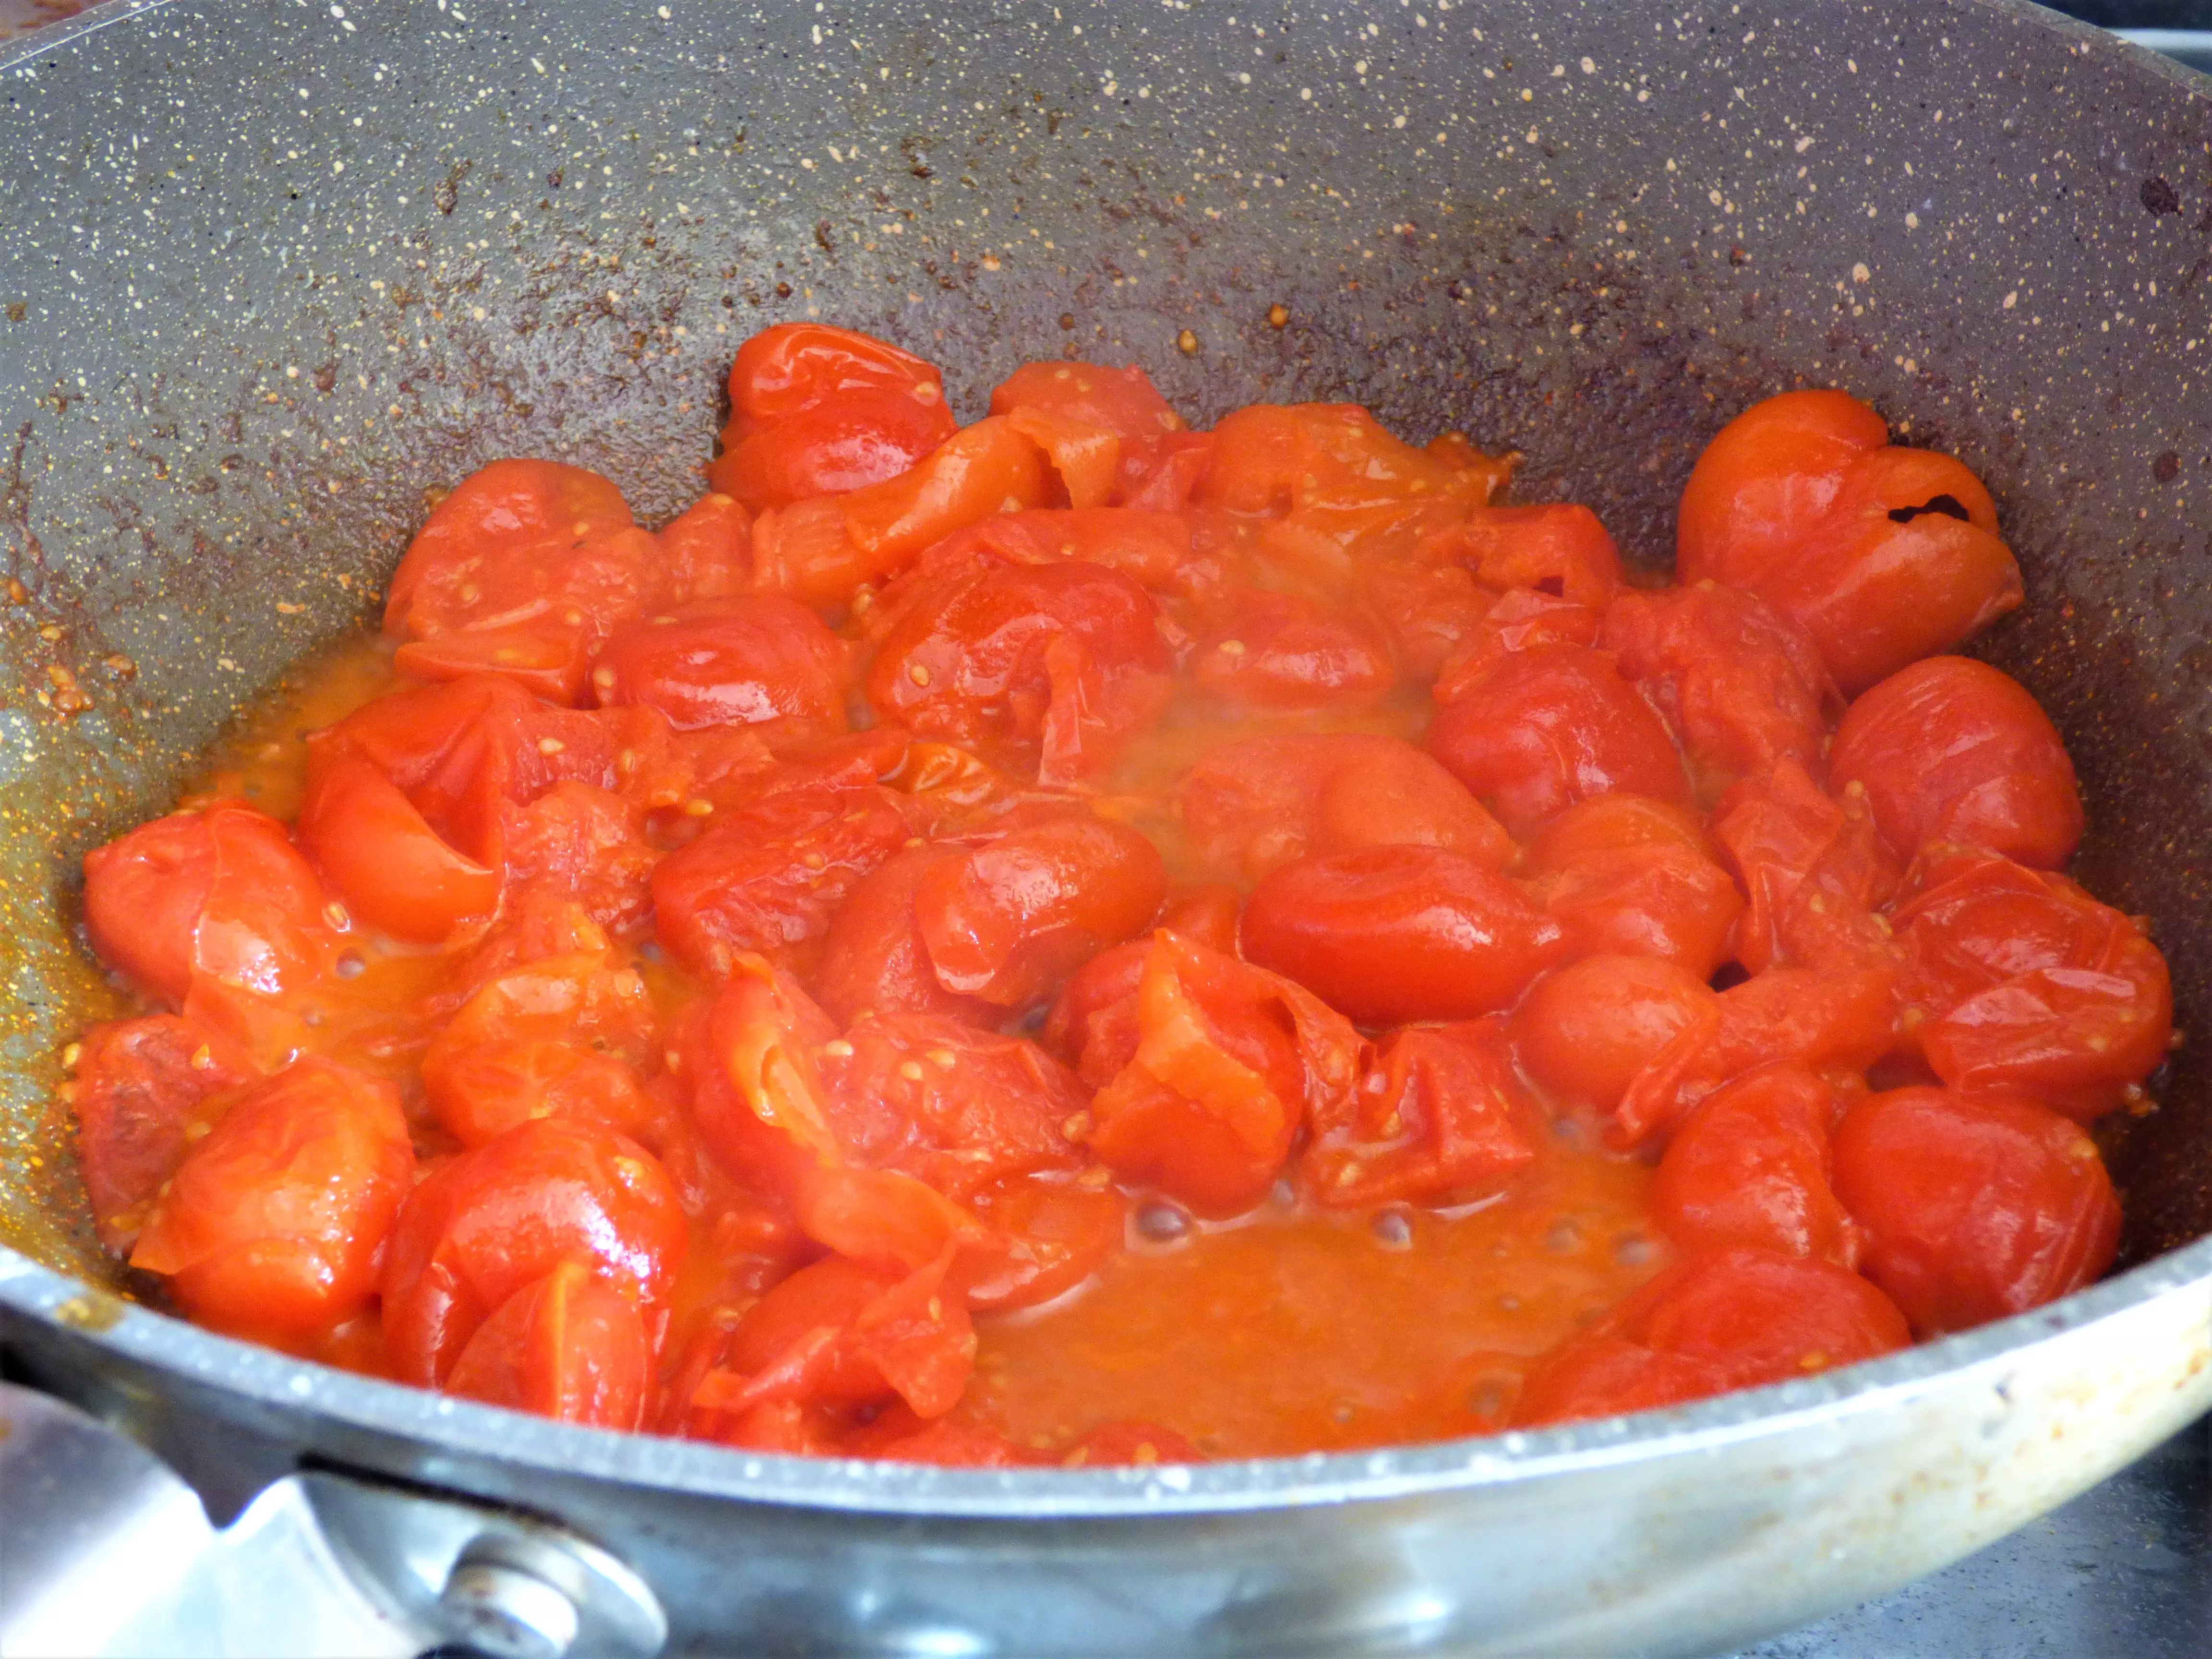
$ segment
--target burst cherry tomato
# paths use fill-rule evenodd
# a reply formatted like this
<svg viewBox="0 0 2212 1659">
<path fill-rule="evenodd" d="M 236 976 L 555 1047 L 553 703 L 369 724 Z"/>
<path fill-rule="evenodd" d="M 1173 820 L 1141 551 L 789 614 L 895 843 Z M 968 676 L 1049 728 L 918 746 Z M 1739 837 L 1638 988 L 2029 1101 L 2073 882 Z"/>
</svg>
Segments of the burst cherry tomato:
<svg viewBox="0 0 2212 1659">
<path fill-rule="evenodd" d="M 1291 711 L 1342 710 L 1368 707 L 1386 696 L 1397 681 L 1389 640 L 1381 628 L 1351 611 L 1326 612 L 1314 602 L 1291 595 L 1255 591 L 1239 597 L 1231 611 L 1200 643 L 1194 659 L 1194 681 L 1201 690 L 1224 702 L 1255 709 Z"/>
<path fill-rule="evenodd" d="M 1754 1070 L 1705 1100 L 1674 1133 L 1660 1163 L 1651 1202 L 1660 1226 L 1677 1246 L 1691 1252 L 1743 1245 L 1856 1267 L 1859 1252 L 1859 1231 L 1832 1190 L 1831 1132 L 1839 1114 L 1838 1093 L 1829 1083 L 1793 1061 Z"/>
<path fill-rule="evenodd" d="M 446 1386 L 451 1393 L 568 1422 L 624 1430 L 638 1428 L 651 1382 L 653 1350 L 638 1308 L 625 1292 L 571 1259 L 514 1293 L 478 1328 L 456 1359 Z"/>
<path fill-rule="evenodd" d="M 1506 507 L 1477 507 L 1462 524 L 1429 545 L 1428 556 L 1452 559 L 1468 568 L 1478 581 L 1493 589 L 1528 589 L 1583 605 L 1603 606 L 1622 590 L 1623 578 L 1616 546 L 1594 513 L 1579 504 Z"/>
<path fill-rule="evenodd" d="M 600 1126 L 551 1117 L 527 1121 L 437 1169 L 409 1194 L 394 1225 L 382 1270 L 384 1335 L 395 1375 L 419 1384 L 443 1384 L 471 1339 L 502 1304 L 567 1260 L 576 1260 L 643 1305 L 664 1296 L 686 1247 L 685 1222 L 678 1195 L 666 1171 L 643 1147 Z"/>
<path fill-rule="evenodd" d="M 947 989 L 939 976 L 919 921 L 915 902 L 925 881 L 941 868 L 964 866 L 968 850 L 951 844 L 926 844 L 904 848 L 858 883 L 830 922 L 813 982 L 823 1008 L 841 1023 L 850 1024 L 868 1012 L 927 1014 L 988 1027 L 1006 1018 L 1003 1006 Z"/>
<path fill-rule="evenodd" d="M 1549 823 L 1531 844 L 1527 863 L 1529 892 L 1566 931 L 1570 956 L 1622 953 L 1664 958 L 1703 981 L 1729 956 L 1733 929 L 1743 908 L 1742 898 L 1692 816 L 1670 804 L 1626 793 L 1598 795 L 1568 809 Z"/>
<path fill-rule="evenodd" d="M 781 595 L 714 601 L 673 617 L 632 623 L 612 635 L 592 670 L 591 684 L 600 707 L 641 702 L 659 709 L 678 732 L 713 725 L 785 721 L 812 732 L 837 732 L 845 726 L 846 647 L 811 612 Z"/>
<path fill-rule="evenodd" d="M 1674 963 L 1656 957 L 1600 954 L 1573 962 L 1538 979 L 1512 1018 L 1519 1059 L 1534 1080 L 1557 1095 L 1608 1112 L 1615 1107 L 1636 1076 L 1674 1037 L 1702 1018 L 1717 1018 L 1717 996 L 1705 981 Z"/>
<path fill-rule="evenodd" d="M 1504 878 L 1457 854 L 1431 847 L 1382 847 L 1303 860 L 1284 866 L 1258 884 L 1246 907 L 1240 932 L 1244 952 L 1254 963 L 1296 981 L 1356 1020 L 1373 1025 L 1413 1020 L 1467 1018 L 1510 1005 L 1534 975 L 1559 960 L 1566 950 L 1565 931 Z"/>
<path fill-rule="evenodd" d="M 1768 773 L 1740 781 L 1721 798 L 1710 824 L 1750 902 L 1736 930 L 1735 956 L 1753 973 L 1784 961 L 1817 967 L 1867 965 L 1889 958 L 1889 927 L 1874 915 L 1896 892 L 1901 875 L 1860 799 L 1848 793 L 1840 803 L 1820 792 L 1795 758 L 1784 757 Z"/>
<path fill-rule="evenodd" d="M 94 1026 L 84 1034 L 71 1099 L 76 1121 L 79 1160 L 100 1240 L 112 1250 L 127 1255 L 149 1208 L 184 1159 L 193 1131 L 205 1127 L 210 1106 L 255 1075 L 232 1041 L 174 1015 L 161 1014 Z"/>
<path fill-rule="evenodd" d="M 1836 1193 L 1866 1232 L 1864 1271 L 1897 1300 L 1923 1337 L 1961 1329 L 2045 1304 L 2092 1281 L 2110 1265 L 2118 1243 L 2120 1213 L 2096 1146 L 2077 1125 L 2023 1097 L 1997 1092 L 1969 1100 L 1942 1089 L 1910 1088 L 1875 1096 L 1850 1109 L 1835 1135 Z"/>
<path fill-rule="evenodd" d="M 1317 1103 L 1312 1114 L 1313 1140 L 1304 1156 L 1314 1194 L 1324 1205 L 1344 1206 L 1470 1198 L 1494 1189 L 1535 1158 L 1535 1108 L 1515 1074 L 1503 1019 L 1494 1018 L 1461 1024 L 1400 1030 L 1384 1041 L 1358 1091 Z"/>
<path fill-rule="evenodd" d="M 1690 797 L 1680 757 L 1658 715 L 1620 673 L 1607 654 L 1569 644 L 1511 651 L 1441 707 L 1428 738 L 1430 750 L 1517 836 L 1527 836 L 1555 814 L 1583 799 L 1619 790 L 1686 804 Z"/>
<path fill-rule="evenodd" d="M 1183 430 L 1183 423 L 1139 368 L 1107 369 L 1079 362 L 1026 364 L 992 392 L 990 413 L 1012 417 L 1016 427 L 1047 450 L 1075 508 L 1108 504 L 1125 499 L 1158 464 L 1164 438 Z"/>
<path fill-rule="evenodd" d="M 1863 787 L 1879 828 L 1899 854 L 1908 858 L 1931 840 L 1982 846 L 2035 867 L 2058 869 L 2071 855 L 2082 833 L 2083 815 L 2073 767 L 2056 730 L 2030 693 L 1999 670 L 1965 658 L 1936 657 L 1904 669 L 1875 685 L 1853 703 L 1838 728 L 1829 764 L 1838 788 Z"/>
<path fill-rule="evenodd" d="M 397 1091 L 391 1084 L 314 1057 L 300 1060 L 240 1096 L 189 1152 L 138 1236 L 131 1264 L 168 1277 L 170 1291 L 194 1318 L 223 1329 L 270 1340 L 301 1340 L 326 1332 L 362 1310 L 376 1291 L 378 1256 L 412 1179 L 414 1157 Z"/>
</svg>

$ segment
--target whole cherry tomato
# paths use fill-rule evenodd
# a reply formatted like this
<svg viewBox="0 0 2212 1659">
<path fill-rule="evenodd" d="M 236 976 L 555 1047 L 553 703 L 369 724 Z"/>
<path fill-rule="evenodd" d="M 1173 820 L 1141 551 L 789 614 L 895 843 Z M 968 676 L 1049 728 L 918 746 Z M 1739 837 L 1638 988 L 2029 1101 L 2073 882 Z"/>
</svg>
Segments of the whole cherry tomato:
<svg viewBox="0 0 2212 1659">
<path fill-rule="evenodd" d="M 651 1383 L 653 1349 L 637 1306 L 623 1291 L 594 1274 L 586 1264 L 570 1259 L 515 1292 L 482 1324 L 461 1351 L 445 1386 L 450 1393 L 568 1422 L 623 1430 L 638 1429 Z"/>
<path fill-rule="evenodd" d="M 1960 1091 L 2019 1090 L 2075 1118 L 2087 1121 L 2119 1105 L 2166 1057 L 2172 1036 L 2172 997 L 2168 966 L 2136 920 L 2096 902 L 2068 879 L 1975 850 L 1932 848 L 1916 866 L 1911 894 L 1891 919 L 1905 946 L 1911 1035 L 1938 1077 Z"/>
<path fill-rule="evenodd" d="M 252 1006 L 295 994 L 319 981 L 336 954 L 337 942 L 319 879 L 275 818 L 243 805 L 222 803 L 154 820 L 86 854 L 83 906 L 87 933 L 94 950 L 151 994 L 216 1028 L 245 1036 Z"/>
<path fill-rule="evenodd" d="M 1126 574 L 1087 562 L 1014 567 L 981 560 L 921 596 L 887 633 L 866 680 L 868 700 L 879 716 L 919 733 L 967 744 L 992 763 L 1030 769 L 1045 782 L 1069 782 L 1103 768 L 1164 704 L 1170 659 L 1155 600 Z"/>
<path fill-rule="evenodd" d="M 1378 625 L 1351 611 L 1325 611 L 1315 602 L 1292 595 L 1254 590 L 1238 596 L 1200 644 L 1194 660 L 1193 680 L 1200 690 L 1225 702 L 1257 709 L 1287 711 L 1346 710 L 1368 707 L 1388 695 L 1397 678 L 1388 635 Z"/>
<path fill-rule="evenodd" d="M 1898 1302 L 1923 1338 L 1967 1328 L 2042 1305 L 2093 1281 L 2110 1265 L 2116 1250 L 2121 1216 L 2097 1148 L 2078 1126 L 2023 1096 L 1997 1092 L 1967 1099 L 1944 1089 L 1908 1088 L 1875 1096 L 1851 1109 L 1835 1134 L 1835 1192 L 1865 1231 L 1864 1272 Z"/>
<path fill-rule="evenodd" d="M 1873 410 L 1838 392 L 1783 393 L 1741 414 L 1708 446 L 1686 487 L 1678 520 L 1677 574 L 1685 584 L 1708 579 L 1753 591 L 1805 629 L 1840 689 L 1853 696 L 1916 659 L 1953 647 L 2022 599 L 2018 565 L 1997 536 L 1994 503 L 1974 474 L 1950 456 L 1887 446 L 1885 427 Z"/>
<path fill-rule="evenodd" d="M 849 672 L 845 646 L 811 611 L 779 594 L 714 601 L 674 616 L 630 623 L 612 634 L 592 668 L 590 683 L 600 707 L 643 702 L 661 711 L 678 732 L 713 725 L 784 721 L 818 733 L 842 732 L 845 726 L 844 694 Z"/>
<path fill-rule="evenodd" d="M 1516 1410 L 1516 1422 L 1529 1427 L 1668 1405 L 1732 1389 L 1802 1378 L 1893 1352 L 1911 1340 L 1905 1317 L 1882 1292 L 1856 1274 L 1826 1261 L 1745 1247 L 1698 1255 L 1665 1271 L 1607 1316 L 1587 1335 L 1573 1338 L 1531 1369 Z"/>
<path fill-rule="evenodd" d="M 396 1376 L 422 1386 L 443 1384 L 471 1339 L 502 1304 L 567 1260 L 578 1261 L 642 1305 L 652 1306 L 665 1294 L 686 1246 L 686 1224 L 678 1194 L 666 1170 L 641 1146 L 599 1125 L 554 1118 L 527 1120 L 438 1168 L 409 1194 L 393 1226 L 382 1270 L 382 1314 L 386 1348 Z"/>
<path fill-rule="evenodd" d="M 1565 956 L 1565 931 L 1504 878 L 1457 854 L 1437 848 L 1405 846 L 1373 848 L 1287 864 L 1261 882 L 1248 902 L 1240 929 L 1243 951 L 1253 963 L 1297 981 L 1358 1022 L 1377 1025 L 1412 1020 L 1467 1018 L 1510 1005 L 1531 979 Z"/>
<path fill-rule="evenodd" d="M 1548 818 L 1581 800 L 1617 790 L 1686 804 L 1690 797 L 1680 757 L 1660 717 L 1620 673 L 1607 653 L 1571 645 L 1550 645 L 1509 653 L 1440 708 L 1427 739 L 1430 750 L 1518 837 L 1531 835 Z"/>
<path fill-rule="evenodd" d="M 1516 850 L 1504 830 L 1437 761 L 1403 739 L 1363 733 L 1285 733 L 1243 738 L 1212 749 L 1185 775 L 1176 793 L 1192 854 L 1208 870 L 1250 882 L 1297 858 L 1388 844 L 1424 844 L 1453 851 L 1493 869 L 1504 867 Z"/>
<path fill-rule="evenodd" d="M 1837 788 L 1863 790 L 1878 827 L 1899 854 L 1909 858 L 1928 842 L 1942 841 L 1984 847 L 2027 865 L 2056 870 L 2070 858 L 2083 832 L 2083 814 L 2074 769 L 2058 734 L 2032 695 L 2002 671 L 1968 659 L 1938 656 L 1902 669 L 1869 690 L 1851 705 L 1837 730 L 1829 767 Z"/>
<path fill-rule="evenodd" d="M 1598 643 L 1616 654 L 1620 672 L 1638 684 L 1681 735 L 1686 758 L 1709 789 L 1744 775 L 1763 772 L 1784 756 L 1817 766 L 1826 734 L 1827 704 L 1834 695 L 1817 649 L 1802 630 L 1751 593 L 1708 582 L 1657 592 L 1624 592 L 1607 607 Z"/>
<path fill-rule="evenodd" d="M 915 919 L 937 981 L 947 990 L 1012 1010 L 1048 996 L 1086 959 L 1139 932 L 1154 920 L 1166 893 L 1166 874 L 1159 854 L 1139 831 L 1089 815 L 1062 812 L 992 836 L 957 859 L 937 863 L 921 875 L 915 890 Z"/>
<path fill-rule="evenodd" d="M 1539 977 L 1513 1015 L 1513 1033 L 1521 1062 L 1536 1082 L 1558 1096 L 1610 1112 L 1637 1075 L 1674 1037 L 1702 1018 L 1717 1018 L 1717 995 L 1702 979 L 1671 961 L 1651 956 L 1599 954 L 1571 963 Z"/>
<path fill-rule="evenodd" d="M 1744 1244 L 1788 1255 L 1818 1257 L 1847 1268 L 1857 1265 L 1859 1231 L 1832 1190 L 1831 1132 L 1840 1113 L 1838 1092 L 1827 1081 L 1792 1060 L 1753 1070 L 1705 1100 L 1676 1131 L 1662 1158 L 1652 1192 L 1652 1209 L 1661 1228 L 1680 1249 L 1692 1252 Z"/>
<path fill-rule="evenodd" d="M 79 1161 L 100 1241 L 111 1250 L 126 1255 L 152 1203 L 178 1170 L 196 1129 L 204 1128 L 225 1094 L 252 1080 L 255 1073 L 231 1039 L 173 1015 L 157 1015 L 92 1026 L 83 1036 L 71 1095 Z"/>
<path fill-rule="evenodd" d="M 1323 1205 L 1340 1207 L 1470 1198 L 1494 1189 L 1536 1156 L 1537 1109 L 1515 1073 L 1504 1019 L 1494 1017 L 1466 1024 L 1400 1030 L 1383 1042 L 1358 1090 L 1317 1103 L 1310 1116 L 1313 1139 L 1303 1157 L 1314 1195 Z"/>
<path fill-rule="evenodd" d="M 658 935 L 663 946 L 696 972 L 717 979 L 730 972 L 734 957 L 750 951 L 785 957 L 822 939 L 842 901 L 908 840 L 908 823 L 891 793 L 872 786 L 857 789 L 804 789 L 771 796 L 722 820 L 699 839 L 665 857 L 653 872 L 652 887 Z"/>
<path fill-rule="evenodd" d="M 394 1085 L 318 1058 L 308 1058 L 246 1090 L 189 1150 L 138 1236 L 131 1265 L 168 1277 L 170 1291 L 194 1319 L 222 1329 L 272 1340 L 302 1340 L 327 1332 L 362 1310 L 376 1291 L 379 1256 L 412 1179 L 415 1158 Z"/>
</svg>

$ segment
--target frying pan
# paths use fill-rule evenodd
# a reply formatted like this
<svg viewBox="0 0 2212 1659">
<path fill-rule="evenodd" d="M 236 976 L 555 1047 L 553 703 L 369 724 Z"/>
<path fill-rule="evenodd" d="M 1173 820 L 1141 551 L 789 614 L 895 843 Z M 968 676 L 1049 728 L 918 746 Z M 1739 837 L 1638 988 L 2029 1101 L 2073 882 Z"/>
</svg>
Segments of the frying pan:
<svg viewBox="0 0 2212 1659">
<path fill-rule="evenodd" d="M 1520 498 L 1588 501 L 1636 559 L 1664 561 L 1673 502 L 1697 449 L 1730 414 L 1781 387 L 1840 384 L 1989 481 L 2025 570 L 2029 602 L 1978 647 L 2038 693 L 2069 741 L 2092 811 L 2078 874 L 2109 900 L 2154 917 L 2188 1031 L 2212 1008 L 2211 712 L 2212 83 L 2014 0 L 1688 5 L 1236 0 L 561 4 L 544 0 L 117 0 L 0 57 L 0 943 L 9 983 L 0 1097 L 0 1313 L 17 1371 L 118 1420 L 192 1474 L 221 1521 L 273 1480 L 336 1537 L 349 1503 L 416 1526 L 416 1576 L 532 1528 L 664 1608 L 672 1650 L 694 1653 L 1685 1653 L 1715 1649 L 1870 1596 L 1978 1547 L 2104 1476 L 2212 1403 L 2212 1097 L 2199 1041 L 2157 1083 L 2158 1109 L 2107 1137 L 2129 1214 L 2124 1273 L 2056 1306 L 1835 1375 L 1615 1422 L 1364 1454 L 1144 1470 L 1003 1474 L 801 1461 L 559 1426 L 298 1364 L 189 1328 L 140 1303 L 91 1243 L 53 1091 L 62 1045 L 112 999 L 73 931 L 80 854 L 163 805 L 196 751 L 295 658 L 365 620 L 430 489 L 496 456 L 535 453 L 600 467 L 649 519 L 696 494 L 732 347 L 757 326 L 813 315 L 886 335 L 945 363 L 967 413 L 1018 362 L 1060 354 L 1139 364 L 1196 421 L 1249 399 L 1356 399 L 1416 440 L 1448 427 L 1524 453 Z M 607 1649 L 599 1589 L 539 1565 Z M 490 1645 L 557 1654 L 568 1638 L 524 1617 Z"/>
</svg>

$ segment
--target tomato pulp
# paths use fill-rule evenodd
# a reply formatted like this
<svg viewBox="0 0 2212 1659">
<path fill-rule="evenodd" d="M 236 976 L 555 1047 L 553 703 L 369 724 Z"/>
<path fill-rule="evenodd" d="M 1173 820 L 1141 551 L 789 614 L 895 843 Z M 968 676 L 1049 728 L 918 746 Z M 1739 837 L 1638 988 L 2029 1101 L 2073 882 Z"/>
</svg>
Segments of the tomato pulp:
<svg viewBox="0 0 2212 1659">
<path fill-rule="evenodd" d="M 1454 435 L 1414 447 L 1352 406 L 1253 406 L 1194 432 L 1136 369 L 1030 364 L 959 428 L 934 365 L 844 329 L 778 326 L 739 350 L 712 491 L 655 532 L 597 474 L 543 460 L 496 462 L 440 501 L 394 577 L 382 635 L 336 646 L 247 716 L 176 810 L 87 858 L 87 935 L 143 1007 L 84 1035 L 70 1090 L 100 1234 L 198 1321 L 331 1363 L 568 1420 L 774 1450 L 988 1465 L 1160 1462 L 1390 1444 L 1626 1411 L 1820 1371 L 2063 1296 L 2109 1265 L 2120 1213 L 2087 1124 L 2134 1109 L 2172 1035 L 2166 965 L 2142 927 L 2062 875 L 2084 816 L 2061 738 L 2024 688 L 1952 650 L 2021 599 L 1989 495 L 1958 461 L 1892 445 L 1877 414 L 1838 392 L 1786 393 L 1739 415 L 1705 451 L 1682 498 L 1676 586 L 1636 585 L 1587 509 L 1498 503 L 1510 469 Z"/>
</svg>

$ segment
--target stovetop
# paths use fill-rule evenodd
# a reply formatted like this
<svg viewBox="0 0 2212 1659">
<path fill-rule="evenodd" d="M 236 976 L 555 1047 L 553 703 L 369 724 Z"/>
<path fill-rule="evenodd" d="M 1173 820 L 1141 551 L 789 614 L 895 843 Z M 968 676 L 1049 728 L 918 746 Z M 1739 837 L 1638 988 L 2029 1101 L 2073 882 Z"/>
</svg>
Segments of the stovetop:
<svg viewBox="0 0 2212 1659">
<path fill-rule="evenodd" d="M 2212 1653 L 2212 1418 L 2207 1418 L 2124 1472 L 2038 1522 L 1893 1595 L 1730 1656 L 1730 1659 L 2203 1659 Z"/>
</svg>

